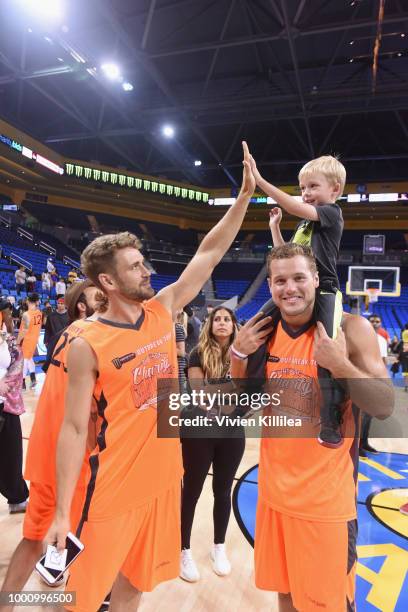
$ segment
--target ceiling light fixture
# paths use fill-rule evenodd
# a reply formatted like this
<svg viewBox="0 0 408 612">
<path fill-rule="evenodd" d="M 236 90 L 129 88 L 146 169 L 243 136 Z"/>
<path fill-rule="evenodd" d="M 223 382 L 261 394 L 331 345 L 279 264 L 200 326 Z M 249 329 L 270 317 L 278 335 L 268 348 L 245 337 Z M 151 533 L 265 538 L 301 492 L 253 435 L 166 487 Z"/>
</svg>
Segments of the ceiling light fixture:
<svg viewBox="0 0 408 612">
<path fill-rule="evenodd" d="M 64 2 L 61 0 L 18 0 L 22 7 L 29 11 L 38 19 L 50 21 L 60 21 L 63 17 L 65 10 Z"/>
<path fill-rule="evenodd" d="M 112 80 L 118 80 L 120 77 L 120 70 L 118 66 L 116 64 L 112 63 L 105 63 L 101 65 L 101 68 L 104 73 L 106 77 Z"/>
<path fill-rule="evenodd" d="M 122 85 L 122 87 L 125 92 L 129 92 L 133 91 L 134 87 L 131 83 L 127 82 L 124 82 Z"/>
<path fill-rule="evenodd" d="M 162 129 L 162 134 L 167 138 L 171 138 L 174 136 L 175 132 L 174 128 L 170 125 L 164 125 Z"/>
</svg>

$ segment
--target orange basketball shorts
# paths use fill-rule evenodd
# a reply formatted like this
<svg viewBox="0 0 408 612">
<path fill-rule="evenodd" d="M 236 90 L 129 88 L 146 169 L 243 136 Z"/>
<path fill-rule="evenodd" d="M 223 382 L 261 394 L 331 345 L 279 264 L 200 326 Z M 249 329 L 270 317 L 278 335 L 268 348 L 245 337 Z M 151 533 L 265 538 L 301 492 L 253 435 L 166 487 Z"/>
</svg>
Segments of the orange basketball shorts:
<svg viewBox="0 0 408 612">
<path fill-rule="evenodd" d="M 161 582 L 176 578 L 179 573 L 181 542 L 180 530 L 181 482 L 142 507 L 130 510 L 116 517 L 105 520 L 84 522 L 79 538 L 84 545 L 84 550 L 72 564 L 66 590 L 76 594 L 76 605 L 67 605 L 66 609 L 84 612 L 98 610 L 106 594 L 110 591 L 119 571 L 127 578 L 134 587 L 140 591 L 150 591 Z"/>
<path fill-rule="evenodd" d="M 329 612 L 343 612 L 354 609 L 356 554 L 357 521 L 341 522 L 317 522 L 291 517 L 274 510 L 260 499 L 257 506 L 255 540 L 255 583 L 258 588 L 291 595 L 294 607 L 303 612 L 322 610 Z"/>
</svg>

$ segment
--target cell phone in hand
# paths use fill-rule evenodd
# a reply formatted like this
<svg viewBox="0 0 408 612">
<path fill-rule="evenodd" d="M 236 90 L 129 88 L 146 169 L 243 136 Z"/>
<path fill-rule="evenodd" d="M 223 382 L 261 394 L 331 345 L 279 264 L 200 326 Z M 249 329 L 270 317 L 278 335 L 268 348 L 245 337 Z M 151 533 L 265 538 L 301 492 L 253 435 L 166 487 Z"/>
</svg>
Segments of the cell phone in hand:
<svg viewBox="0 0 408 612">
<path fill-rule="evenodd" d="M 45 581 L 51 585 L 54 585 L 57 581 L 61 579 L 66 570 L 83 550 L 85 546 L 70 532 L 69 532 L 66 539 L 65 548 L 63 551 L 59 551 L 55 546 L 48 545 L 46 552 L 37 563 L 35 567 Z"/>
</svg>

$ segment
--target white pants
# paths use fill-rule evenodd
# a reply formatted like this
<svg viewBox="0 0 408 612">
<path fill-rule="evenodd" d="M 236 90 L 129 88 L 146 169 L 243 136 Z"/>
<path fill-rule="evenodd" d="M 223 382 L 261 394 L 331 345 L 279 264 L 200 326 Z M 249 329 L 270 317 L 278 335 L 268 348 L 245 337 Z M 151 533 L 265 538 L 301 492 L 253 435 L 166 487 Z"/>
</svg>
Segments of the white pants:
<svg viewBox="0 0 408 612">
<path fill-rule="evenodd" d="M 23 375 L 24 379 L 29 373 L 35 373 L 35 364 L 33 358 L 27 359 L 25 357 L 23 367 Z"/>
</svg>

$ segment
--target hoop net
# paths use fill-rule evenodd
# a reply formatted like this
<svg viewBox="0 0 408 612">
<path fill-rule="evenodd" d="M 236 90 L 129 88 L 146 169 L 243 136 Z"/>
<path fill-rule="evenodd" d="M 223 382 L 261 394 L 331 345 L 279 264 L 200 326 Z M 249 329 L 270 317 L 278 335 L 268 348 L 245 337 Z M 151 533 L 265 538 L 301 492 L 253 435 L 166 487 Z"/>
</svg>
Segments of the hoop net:
<svg viewBox="0 0 408 612">
<path fill-rule="evenodd" d="M 379 289 L 375 288 L 368 288 L 367 291 L 368 301 L 371 305 L 371 303 L 376 303 L 378 300 Z"/>
</svg>

